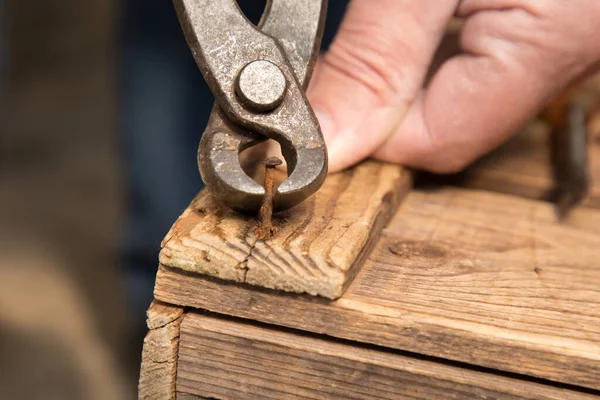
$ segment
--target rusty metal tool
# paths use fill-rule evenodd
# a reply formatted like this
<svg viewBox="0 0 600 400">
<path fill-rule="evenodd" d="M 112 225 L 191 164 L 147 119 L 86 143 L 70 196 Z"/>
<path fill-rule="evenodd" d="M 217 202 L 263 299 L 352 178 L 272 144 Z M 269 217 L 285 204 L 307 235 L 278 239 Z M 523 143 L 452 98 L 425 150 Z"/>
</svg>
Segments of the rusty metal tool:
<svg viewBox="0 0 600 400">
<path fill-rule="evenodd" d="M 546 118 L 552 125 L 550 136 L 551 163 L 555 182 L 553 197 L 557 217 L 561 220 L 567 217 L 570 211 L 582 202 L 588 193 L 590 184 L 588 171 L 587 148 L 587 131 L 586 110 L 583 104 L 569 91 L 555 99 L 546 109 L 544 114 Z"/>
<path fill-rule="evenodd" d="M 266 194 L 263 187 L 246 175 L 239 164 L 239 152 L 269 138 L 278 141 L 287 162 L 289 175 L 278 187 L 273 198 L 274 211 L 284 210 L 303 201 L 321 187 L 327 172 L 327 152 L 318 122 L 305 96 L 320 44 L 325 20 L 326 0 L 269 0 L 259 26 L 254 26 L 242 13 L 235 0 L 174 0 L 179 19 L 194 57 L 216 100 L 198 150 L 198 163 L 201 175 L 207 188 L 217 199 L 235 209 L 247 212 L 255 212 L 259 210 Z"/>
<path fill-rule="evenodd" d="M 551 144 L 554 174 L 556 183 L 556 208 L 558 219 L 564 219 L 572 209 L 583 201 L 589 190 L 589 181 L 587 153 L 587 133 L 586 114 L 581 104 L 575 101 L 571 101 L 566 105 L 567 119 L 566 124 L 560 131 L 552 133 Z"/>
</svg>

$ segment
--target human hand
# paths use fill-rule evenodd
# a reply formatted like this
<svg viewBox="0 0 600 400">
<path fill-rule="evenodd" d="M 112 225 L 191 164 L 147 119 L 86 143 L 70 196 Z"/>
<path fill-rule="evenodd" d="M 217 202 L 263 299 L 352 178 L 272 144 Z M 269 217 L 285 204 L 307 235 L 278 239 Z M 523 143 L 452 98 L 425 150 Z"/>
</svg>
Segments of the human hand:
<svg viewBox="0 0 600 400">
<path fill-rule="evenodd" d="M 345 168 L 369 156 L 414 167 L 442 173 L 456 172 L 509 138 L 555 95 L 574 81 L 597 69 L 600 64 L 600 1 L 594 0 L 352 0 L 339 32 L 329 51 L 320 61 L 309 90 L 309 99 L 319 119 L 328 147 L 331 173 Z M 427 88 L 423 89 L 423 82 L 435 51 L 451 18 L 455 16 L 465 19 L 460 41 L 462 53 L 446 61 L 433 77 Z"/>
</svg>

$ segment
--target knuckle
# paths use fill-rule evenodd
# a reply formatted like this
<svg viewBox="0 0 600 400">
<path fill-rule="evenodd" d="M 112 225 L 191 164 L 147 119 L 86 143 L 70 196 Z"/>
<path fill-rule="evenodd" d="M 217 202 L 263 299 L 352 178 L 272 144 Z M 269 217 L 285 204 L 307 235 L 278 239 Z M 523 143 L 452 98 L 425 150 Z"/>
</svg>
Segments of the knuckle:
<svg viewBox="0 0 600 400">
<path fill-rule="evenodd" d="M 563 60 L 566 55 L 571 57 L 571 63 L 593 63 L 600 59 L 600 32 L 597 27 L 600 16 L 600 3 L 596 0 L 583 0 L 580 7 L 574 7 L 569 4 L 564 4 L 561 2 L 557 2 L 552 9 L 548 10 L 544 30 L 546 34 L 546 46 Z"/>
<path fill-rule="evenodd" d="M 505 1 L 500 3 L 510 3 L 512 7 L 505 9 L 479 9 L 469 17 L 464 26 L 460 45 L 467 51 L 475 54 L 487 56 L 508 64 L 515 62 L 529 68 L 533 66 L 543 76 L 552 77 L 558 74 L 576 75 L 588 65 L 600 59 L 600 32 L 596 27 L 596 22 L 600 17 L 600 3 L 596 0 L 580 0 L 580 7 L 574 7 L 568 2 L 553 1 L 541 2 L 520 0 L 511 2 Z"/>
<path fill-rule="evenodd" d="M 390 104 L 406 87 L 408 76 L 405 66 L 412 64 L 406 60 L 414 59 L 413 52 L 411 48 L 393 37 L 393 32 L 375 24 L 367 25 L 357 25 L 344 26 L 324 59 L 325 64 L 342 74 L 347 76 L 368 90 L 383 104 Z"/>
</svg>

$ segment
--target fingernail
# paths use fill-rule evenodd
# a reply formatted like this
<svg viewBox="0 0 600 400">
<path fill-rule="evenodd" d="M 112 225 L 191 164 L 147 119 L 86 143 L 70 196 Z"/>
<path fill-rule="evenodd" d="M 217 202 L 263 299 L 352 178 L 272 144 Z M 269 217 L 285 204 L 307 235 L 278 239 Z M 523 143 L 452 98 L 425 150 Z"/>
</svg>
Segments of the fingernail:
<svg viewBox="0 0 600 400">
<path fill-rule="evenodd" d="M 329 113 L 320 108 L 315 108 L 314 111 L 317 118 L 326 143 L 330 144 L 336 135 L 337 133 L 332 119 Z"/>
</svg>

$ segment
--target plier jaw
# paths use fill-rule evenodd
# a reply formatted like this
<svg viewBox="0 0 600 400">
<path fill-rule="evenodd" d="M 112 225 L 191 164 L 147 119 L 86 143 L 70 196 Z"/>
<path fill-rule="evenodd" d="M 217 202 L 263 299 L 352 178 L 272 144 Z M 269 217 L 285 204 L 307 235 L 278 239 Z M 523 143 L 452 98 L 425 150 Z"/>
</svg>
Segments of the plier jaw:
<svg viewBox="0 0 600 400">
<path fill-rule="evenodd" d="M 278 141 L 288 165 L 289 176 L 277 189 L 273 201 L 274 211 L 282 211 L 303 201 L 321 186 L 327 173 L 327 151 L 319 125 L 305 95 L 321 40 L 325 18 L 326 0 L 269 0 L 259 27 L 252 25 L 241 12 L 235 0 L 175 0 L 176 9 L 189 45 L 203 75 L 215 97 L 216 101 L 198 150 L 198 165 L 205 185 L 216 198 L 235 209 L 247 212 L 255 212 L 259 210 L 265 189 L 245 174 L 239 163 L 239 151 L 270 138 Z"/>
</svg>

